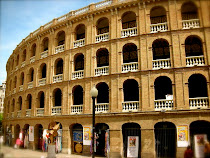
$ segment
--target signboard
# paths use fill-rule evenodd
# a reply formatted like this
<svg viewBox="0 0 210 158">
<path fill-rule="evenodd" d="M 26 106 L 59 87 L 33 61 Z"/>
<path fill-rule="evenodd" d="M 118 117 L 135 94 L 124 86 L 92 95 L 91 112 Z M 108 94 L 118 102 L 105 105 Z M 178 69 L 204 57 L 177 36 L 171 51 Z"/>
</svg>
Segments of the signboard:
<svg viewBox="0 0 210 158">
<path fill-rule="evenodd" d="M 204 158 L 204 153 L 205 141 L 207 141 L 207 135 L 205 134 L 201 134 L 197 135 L 194 135 L 194 139 L 195 149 L 195 157 L 198 158 Z"/>
<path fill-rule="evenodd" d="M 34 141 L 34 126 L 29 126 L 29 141 Z"/>
<path fill-rule="evenodd" d="M 139 137 L 137 136 L 128 136 L 128 140 L 127 151 L 127 157 L 133 157 L 137 158 L 138 156 L 139 142 Z"/>
<path fill-rule="evenodd" d="M 189 130 L 188 125 L 178 125 L 177 128 L 177 147 L 187 147 L 189 144 Z"/>
<path fill-rule="evenodd" d="M 89 126 L 84 126 L 83 129 L 83 145 L 91 145 L 91 132 L 92 128 Z"/>
<path fill-rule="evenodd" d="M 73 131 L 73 141 L 76 142 L 81 142 L 82 144 L 83 140 L 83 135 L 82 131 Z"/>
</svg>

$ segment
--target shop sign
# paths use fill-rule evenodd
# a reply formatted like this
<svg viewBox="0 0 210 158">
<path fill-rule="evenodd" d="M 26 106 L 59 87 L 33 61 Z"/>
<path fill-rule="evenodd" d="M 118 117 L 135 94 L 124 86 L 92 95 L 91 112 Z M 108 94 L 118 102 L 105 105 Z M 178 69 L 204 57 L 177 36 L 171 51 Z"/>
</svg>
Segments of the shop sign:
<svg viewBox="0 0 210 158">
<path fill-rule="evenodd" d="M 34 126 L 29 126 L 29 141 L 34 141 Z"/>
<path fill-rule="evenodd" d="M 205 134 L 201 134 L 197 135 L 194 135 L 194 139 L 195 149 L 195 157 L 198 158 L 204 158 L 204 151 L 205 143 L 207 140 L 207 135 Z"/>
<path fill-rule="evenodd" d="M 177 128 L 177 147 L 187 147 L 189 144 L 189 130 L 188 125 L 178 125 Z"/>
<path fill-rule="evenodd" d="M 139 136 L 128 136 L 128 140 L 127 151 L 127 157 L 133 157 L 137 158 L 138 156 L 138 154 L 139 150 L 138 152 L 139 146 Z"/>
<path fill-rule="evenodd" d="M 82 143 L 83 141 L 83 135 L 82 131 L 73 131 L 73 140 L 74 142 L 78 142 Z"/>
<path fill-rule="evenodd" d="M 92 130 L 91 126 L 84 126 L 83 129 L 83 145 L 91 145 L 91 130 Z"/>
</svg>

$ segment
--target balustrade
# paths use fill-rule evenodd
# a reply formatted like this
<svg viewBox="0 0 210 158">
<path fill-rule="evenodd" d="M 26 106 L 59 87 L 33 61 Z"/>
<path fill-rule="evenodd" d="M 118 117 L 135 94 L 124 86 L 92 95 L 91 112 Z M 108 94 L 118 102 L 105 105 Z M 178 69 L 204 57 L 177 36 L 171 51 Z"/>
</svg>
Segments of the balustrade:
<svg viewBox="0 0 210 158">
<path fill-rule="evenodd" d="M 71 114 L 82 114 L 83 112 L 83 105 L 72 105 L 71 108 Z"/>
<path fill-rule="evenodd" d="M 122 66 L 122 72 L 129 72 L 129 71 L 133 72 L 134 71 L 138 71 L 138 62 L 133 62 L 129 63 L 124 63 Z"/>
<path fill-rule="evenodd" d="M 205 62 L 203 54 L 202 56 L 192 56 L 186 57 L 186 66 L 201 66 L 205 65 Z"/>
<path fill-rule="evenodd" d="M 14 112 L 11 113 L 11 118 L 14 118 Z"/>
<path fill-rule="evenodd" d="M 36 108 L 36 116 L 43 116 L 44 114 L 44 108 Z"/>
<path fill-rule="evenodd" d="M 122 105 L 122 109 L 123 107 L 122 111 L 125 112 L 134 112 L 139 110 L 139 101 L 126 101 L 128 102 L 123 102 Z"/>
<path fill-rule="evenodd" d="M 85 7 L 84 7 L 74 11 L 74 15 L 77 15 L 82 14 L 88 11 L 89 11 L 89 6 Z"/>
<path fill-rule="evenodd" d="M 85 45 L 85 38 L 83 39 L 77 40 L 73 42 L 74 46 L 74 48 L 76 48 L 81 47 Z"/>
<path fill-rule="evenodd" d="M 23 91 L 23 85 L 20 85 L 19 87 L 19 91 Z"/>
<path fill-rule="evenodd" d="M 13 89 L 13 94 L 17 93 L 16 92 L 16 88 Z"/>
<path fill-rule="evenodd" d="M 41 78 L 43 79 L 39 79 L 39 86 L 47 85 L 46 84 L 46 78 Z"/>
<path fill-rule="evenodd" d="M 31 109 L 27 109 L 26 112 L 26 117 L 30 117 L 31 115 Z"/>
<path fill-rule="evenodd" d="M 153 69 L 167 68 L 170 68 L 171 66 L 171 64 L 170 59 L 158 59 L 160 60 L 155 60 L 151 61 L 153 62 Z"/>
<path fill-rule="evenodd" d="M 20 110 L 18 111 L 17 112 L 17 117 L 21 117 L 21 110 Z"/>
<path fill-rule="evenodd" d="M 112 2 L 112 0 L 104 0 L 106 1 L 102 1 L 95 4 L 95 7 L 98 8 L 106 6 L 111 4 Z"/>
<path fill-rule="evenodd" d="M 84 78 L 84 70 L 78 70 L 80 71 L 76 71 L 72 73 L 72 79 L 79 79 Z"/>
<path fill-rule="evenodd" d="M 48 50 L 47 50 L 41 53 L 41 59 L 46 58 L 48 55 Z"/>
<path fill-rule="evenodd" d="M 198 97 L 196 98 L 189 98 L 189 103 L 190 109 L 204 109 L 208 108 L 209 104 L 208 101 L 208 97 Z"/>
<path fill-rule="evenodd" d="M 34 81 L 28 83 L 28 89 L 34 88 L 33 87 L 33 82 Z"/>
<path fill-rule="evenodd" d="M 54 54 L 60 53 L 65 51 L 64 50 L 65 44 L 62 45 L 58 45 L 60 46 L 55 47 L 55 53 Z"/>
<path fill-rule="evenodd" d="M 121 32 L 121 36 L 122 38 L 132 36 L 136 36 L 137 34 L 137 27 L 132 27 L 134 28 L 123 29 Z"/>
<path fill-rule="evenodd" d="M 15 69 L 16 72 L 18 70 L 18 66 L 16 66 Z"/>
<path fill-rule="evenodd" d="M 51 115 L 61 115 L 61 109 L 63 108 L 59 107 L 54 107 L 53 106 Z"/>
<path fill-rule="evenodd" d="M 96 43 L 98 43 L 104 41 L 108 41 L 109 39 L 109 33 L 106 33 L 102 34 L 96 35 Z"/>
<path fill-rule="evenodd" d="M 23 68 L 25 66 L 26 62 L 24 60 L 21 64 L 21 68 Z"/>
<path fill-rule="evenodd" d="M 173 100 L 167 99 L 161 99 L 159 100 L 154 100 L 155 110 L 155 111 L 168 110 L 172 110 L 173 108 Z"/>
<path fill-rule="evenodd" d="M 168 30 L 167 22 L 163 23 L 153 24 L 151 24 L 150 29 L 151 34 L 152 33 L 163 32 Z"/>
<path fill-rule="evenodd" d="M 199 19 L 191 19 L 189 20 L 182 20 L 182 25 L 183 29 L 188 29 L 195 28 L 199 28 L 200 26 Z"/>
<path fill-rule="evenodd" d="M 62 82 L 63 80 L 63 74 L 61 74 L 53 76 L 53 83 Z"/>
<path fill-rule="evenodd" d="M 96 104 L 95 107 L 95 112 L 98 113 L 107 113 L 109 109 L 109 103 L 98 103 L 100 104 Z"/>
<path fill-rule="evenodd" d="M 36 62 L 35 61 L 35 56 L 34 56 L 30 58 L 30 63 Z"/>
<path fill-rule="evenodd" d="M 109 66 L 105 66 L 103 67 L 99 67 L 95 69 L 95 76 L 106 75 L 110 74 L 109 73 Z"/>
</svg>

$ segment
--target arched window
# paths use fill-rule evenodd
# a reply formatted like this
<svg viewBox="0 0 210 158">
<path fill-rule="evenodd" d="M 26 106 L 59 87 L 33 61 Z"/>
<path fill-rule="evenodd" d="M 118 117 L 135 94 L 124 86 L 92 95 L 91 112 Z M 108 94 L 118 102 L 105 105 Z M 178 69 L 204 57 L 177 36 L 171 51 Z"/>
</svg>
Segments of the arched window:
<svg viewBox="0 0 210 158">
<path fill-rule="evenodd" d="M 33 44 L 33 45 L 31 49 L 31 57 L 35 56 L 36 52 L 36 44 Z"/>
<path fill-rule="evenodd" d="M 132 79 L 130 79 L 126 80 L 123 84 L 124 100 L 124 102 L 131 101 L 139 101 L 139 93 L 138 82 L 136 80 Z"/>
<path fill-rule="evenodd" d="M 84 39 L 85 37 L 85 25 L 83 24 L 81 24 L 77 26 L 75 31 L 76 33 L 76 40 Z"/>
<path fill-rule="evenodd" d="M 11 112 L 14 112 L 15 106 L 15 99 L 13 99 Z"/>
<path fill-rule="evenodd" d="M 27 95 L 28 108 L 29 109 L 33 108 L 32 107 L 32 95 L 30 94 Z"/>
<path fill-rule="evenodd" d="M 167 22 L 166 11 L 163 7 L 159 6 L 155 6 L 157 7 L 153 7 L 150 12 L 150 16 L 151 24 L 154 24 L 163 23 Z"/>
<path fill-rule="evenodd" d="M 21 76 L 20 84 L 23 85 L 24 83 L 24 73 L 22 71 Z"/>
<path fill-rule="evenodd" d="M 26 61 L 26 48 L 23 52 L 22 58 L 22 62 Z"/>
<path fill-rule="evenodd" d="M 29 71 L 30 76 L 29 77 L 29 82 L 32 82 L 34 79 L 34 69 L 32 67 Z"/>
<path fill-rule="evenodd" d="M 17 56 L 16 62 L 16 66 L 20 65 L 19 64 L 19 53 Z"/>
<path fill-rule="evenodd" d="M 15 76 L 14 83 L 14 88 L 16 88 L 17 84 L 17 76 Z"/>
<path fill-rule="evenodd" d="M 109 32 L 109 22 L 108 18 L 107 18 L 103 17 L 105 18 L 100 18 L 97 22 L 97 27 L 96 25 L 97 31 L 97 35 L 107 33 Z"/>
<path fill-rule="evenodd" d="M 123 63 L 136 62 L 138 62 L 137 47 L 135 44 L 131 43 L 124 45 L 123 48 Z"/>
<path fill-rule="evenodd" d="M 73 105 L 83 105 L 83 88 L 81 86 L 77 86 L 73 88 Z"/>
<path fill-rule="evenodd" d="M 75 61 L 74 59 L 75 63 L 75 71 L 84 70 L 84 55 L 82 54 L 79 54 L 75 55 L 75 59 L 74 57 Z"/>
<path fill-rule="evenodd" d="M 43 51 L 47 51 L 49 46 L 49 39 L 48 38 L 44 38 L 43 42 L 42 43 L 42 47 Z"/>
<path fill-rule="evenodd" d="M 43 91 L 41 91 L 41 93 L 40 91 L 38 95 L 39 101 L 39 108 L 44 108 L 45 103 L 44 99 L 45 101 L 45 96 Z"/>
<path fill-rule="evenodd" d="M 197 9 L 198 10 L 196 5 L 192 2 L 190 1 L 191 2 L 187 2 L 183 4 L 181 8 L 182 20 L 199 19 L 198 18 L 198 13 Z"/>
<path fill-rule="evenodd" d="M 189 94 L 189 98 L 204 97 L 208 97 L 207 88 L 207 83 L 206 79 L 203 75 L 199 74 L 193 74 L 193 76 L 192 74 L 188 80 Z"/>
<path fill-rule="evenodd" d="M 158 39 L 154 41 L 152 45 L 153 55 L 153 60 L 164 59 L 170 58 L 170 56 L 169 43 L 164 39 Z"/>
<path fill-rule="evenodd" d="M 129 11 L 125 13 L 122 15 L 122 28 L 125 29 L 136 27 L 136 14 L 133 12 Z"/>
<path fill-rule="evenodd" d="M 64 31 L 60 31 L 57 35 L 57 45 L 59 46 L 65 44 L 65 32 Z"/>
<path fill-rule="evenodd" d="M 54 91 L 54 106 L 62 106 L 62 92 L 59 88 L 55 90 Z"/>
<path fill-rule="evenodd" d="M 187 37 L 185 41 L 185 52 L 187 57 L 190 56 L 198 56 L 203 55 L 202 41 L 196 36 L 192 36 L 194 35 Z"/>
<path fill-rule="evenodd" d="M 21 95 L 18 99 L 19 106 L 19 110 L 22 110 L 22 99 Z"/>
<path fill-rule="evenodd" d="M 98 91 L 97 102 L 98 103 L 109 103 L 109 89 L 108 85 L 104 82 L 102 83 L 97 84 L 97 86 L 96 86 Z"/>
<path fill-rule="evenodd" d="M 40 74 L 40 78 L 46 78 L 46 64 L 45 63 L 40 66 L 41 73 Z"/>
<path fill-rule="evenodd" d="M 108 66 L 109 66 L 109 53 L 107 49 L 106 48 L 104 49 L 99 49 L 96 54 L 97 56 L 97 67 Z"/>
<path fill-rule="evenodd" d="M 55 65 L 55 71 L 56 75 L 61 74 L 63 74 L 63 60 L 62 59 L 58 59 L 58 61 L 57 59 L 55 63 L 56 67 Z"/>
<path fill-rule="evenodd" d="M 171 95 L 173 94 L 172 91 L 172 83 L 170 79 L 171 78 L 169 78 L 165 76 L 161 76 L 157 78 L 156 79 L 154 84 L 155 88 L 155 100 L 163 99 L 167 99 L 167 95 Z"/>
</svg>

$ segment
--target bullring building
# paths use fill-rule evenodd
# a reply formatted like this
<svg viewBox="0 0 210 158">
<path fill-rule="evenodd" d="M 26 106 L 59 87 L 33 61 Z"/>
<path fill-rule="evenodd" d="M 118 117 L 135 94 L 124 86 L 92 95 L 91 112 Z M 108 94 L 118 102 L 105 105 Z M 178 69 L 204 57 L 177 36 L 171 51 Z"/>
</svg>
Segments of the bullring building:
<svg viewBox="0 0 210 158">
<path fill-rule="evenodd" d="M 12 146 L 16 142 L 17 138 L 21 139 L 23 147 L 35 150 L 47 150 L 46 130 L 52 122 L 60 123 L 60 127 L 56 141 L 56 151 L 72 154 L 90 154 L 91 143 L 92 111 L 92 100 L 90 94 L 91 88 L 95 85 L 98 90 L 95 109 L 96 115 L 96 155 L 115 157 L 129 157 L 129 154 L 135 154 L 139 157 L 182 157 L 187 145 L 191 145 L 195 153 L 197 149 L 197 139 L 204 140 L 210 139 L 210 110 L 209 106 L 210 50 L 210 1 L 192 0 L 188 1 L 176 0 L 105 0 L 70 12 L 45 24 L 30 34 L 17 45 L 7 62 L 6 68 L 7 72 L 6 91 L 3 126 L 4 126 L 5 143 Z M 134 151 L 130 153 L 132 146 Z"/>
</svg>

